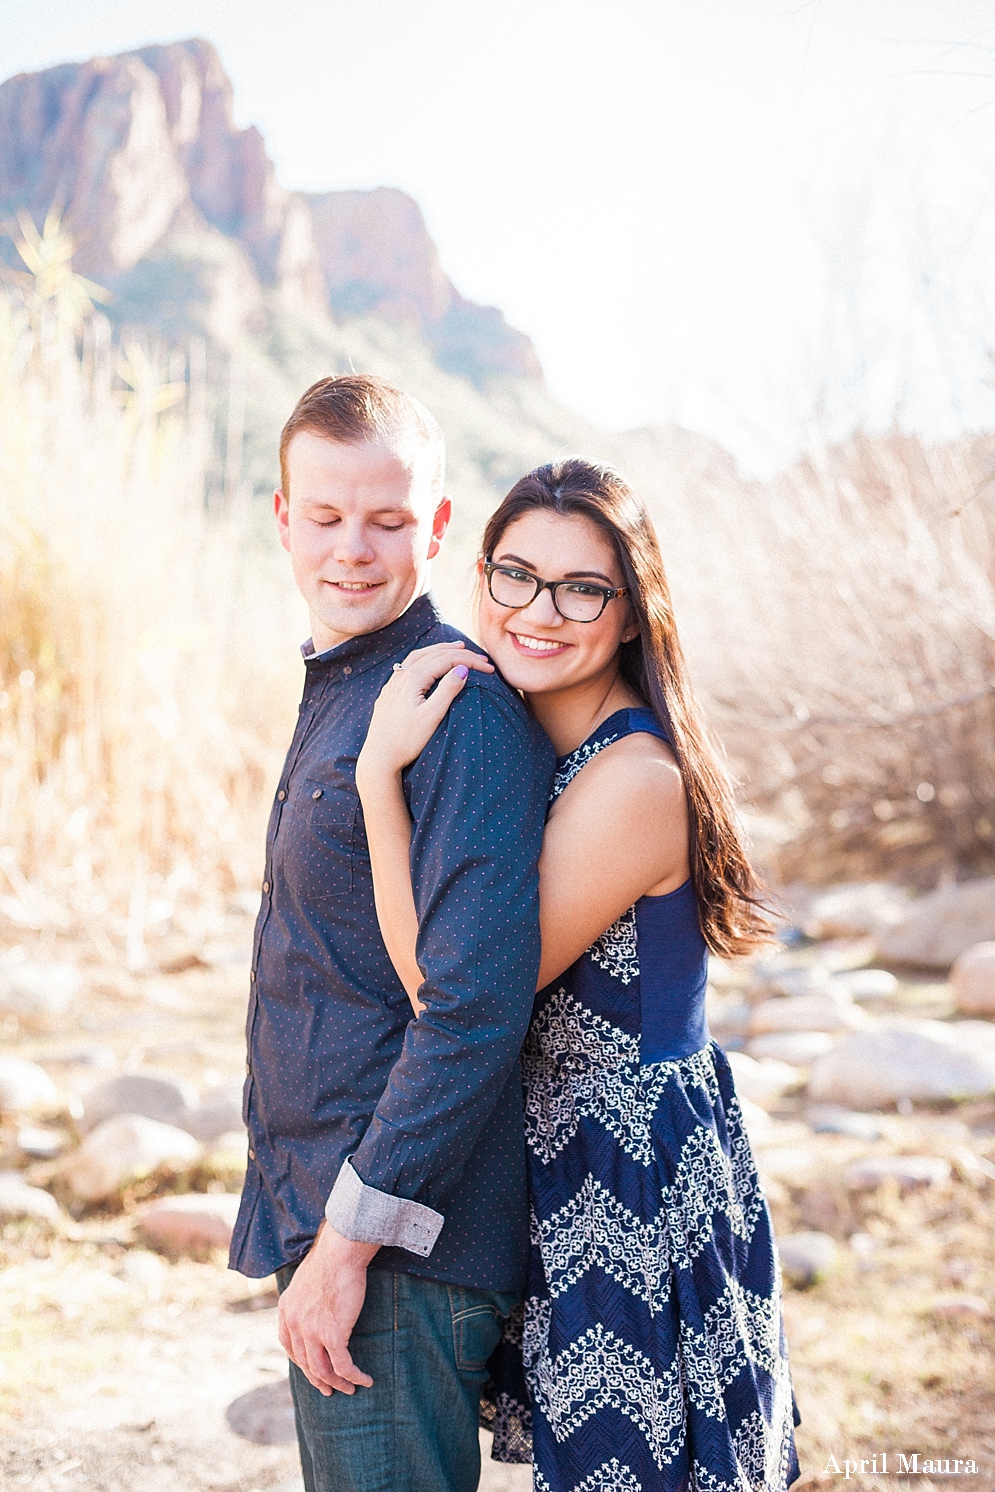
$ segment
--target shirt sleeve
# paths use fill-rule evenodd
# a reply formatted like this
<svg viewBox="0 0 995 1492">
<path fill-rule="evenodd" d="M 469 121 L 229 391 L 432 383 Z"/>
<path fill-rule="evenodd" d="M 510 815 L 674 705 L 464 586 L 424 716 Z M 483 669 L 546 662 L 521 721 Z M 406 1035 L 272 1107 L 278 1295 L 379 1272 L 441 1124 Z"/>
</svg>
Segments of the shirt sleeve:
<svg viewBox="0 0 995 1492">
<path fill-rule="evenodd" d="M 335 1183 L 326 1214 L 340 1232 L 372 1242 L 396 1242 L 407 1226 L 417 1229 L 417 1254 L 428 1255 L 444 1219 L 439 1207 L 455 1184 L 517 1063 L 533 1005 L 539 961 L 538 867 L 553 752 L 539 730 L 521 719 L 516 702 L 486 685 L 464 689 L 424 752 L 407 772 L 406 789 L 414 822 L 411 850 L 413 886 L 419 921 L 417 960 L 426 977 L 417 994 L 426 1007 L 408 1026 L 403 1048 L 362 1142 Z M 389 1195 L 381 1200 L 356 1192 L 356 1179 L 368 1191 Z M 349 1212 L 359 1204 L 367 1209 L 365 1223 Z"/>
</svg>

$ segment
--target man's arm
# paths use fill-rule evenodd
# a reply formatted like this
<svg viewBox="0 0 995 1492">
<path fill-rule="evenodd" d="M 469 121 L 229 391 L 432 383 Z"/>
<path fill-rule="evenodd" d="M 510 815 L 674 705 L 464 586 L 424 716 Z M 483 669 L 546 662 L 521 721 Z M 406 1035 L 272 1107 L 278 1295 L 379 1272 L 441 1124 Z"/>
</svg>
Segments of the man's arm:
<svg viewBox="0 0 995 1492">
<path fill-rule="evenodd" d="M 425 1008 L 407 1030 L 403 1050 L 358 1150 L 343 1169 L 330 1198 L 326 1216 L 346 1236 L 400 1245 L 427 1257 L 442 1226 L 445 1197 L 455 1185 L 516 1064 L 532 1010 L 539 959 L 538 864 L 552 751 L 541 746 L 519 714 L 517 703 L 493 686 L 470 682 L 408 774 L 408 794 L 414 825 L 411 850 L 413 888 L 419 920 L 418 963 L 426 975 L 417 996 Z M 365 1214 L 367 1226 L 353 1227 L 355 1214 Z M 414 1236 L 406 1243 L 398 1235 L 410 1226 Z M 382 1225 L 369 1224 L 376 1212 Z"/>
<path fill-rule="evenodd" d="M 427 1257 L 445 1220 L 438 1208 L 458 1178 L 516 1063 L 532 1009 L 539 958 L 537 870 L 552 750 L 528 730 L 512 701 L 491 688 L 474 687 L 464 691 L 407 776 L 414 827 L 411 854 L 415 900 L 420 922 L 418 962 L 427 975 L 418 995 L 426 1007 L 407 1030 L 404 1046 L 360 1148 L 343 1166 L 326 1207 L 327 1222 L 280 1300 L 280 1336 L 286 1350 L 320 1392 L 351 1391 L 370 1380 L 352 1361 L 347 1344 L 365 1295 L 366 1266 L 381 1245 L 395 1245 Z"/>
</svg>

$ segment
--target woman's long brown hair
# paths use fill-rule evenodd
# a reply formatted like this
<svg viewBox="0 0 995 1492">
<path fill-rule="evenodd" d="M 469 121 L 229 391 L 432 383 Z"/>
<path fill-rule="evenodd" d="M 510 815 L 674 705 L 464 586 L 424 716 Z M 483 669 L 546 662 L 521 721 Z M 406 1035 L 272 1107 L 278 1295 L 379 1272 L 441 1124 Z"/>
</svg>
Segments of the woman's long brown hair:
<svg viewBox="0 0 995 1492">
<path fill-rule="evenodd" d="M 616 471 L 574 457 L 537 468 L 516 483 L 490 518 L 484 536 L 484 556 L 490 559 L 508 526 L 533 509 L 586 517 L 609 537 L 617 554 L 640 635 L 621 647 L 621 676 L 652 710 L 669 737 L 681 771 L 688 804 L 690 874 L 696 892 L 702 931 L 709 948 L 718 955 L 738 957 L 769 941 L 772 927 L 764 912 L 763 889 L 749 861 L 737 823 L 731 786 L 697 707 L 677 633 L 669 589 L 657 538 L 644 504 Z"/>
</svg>

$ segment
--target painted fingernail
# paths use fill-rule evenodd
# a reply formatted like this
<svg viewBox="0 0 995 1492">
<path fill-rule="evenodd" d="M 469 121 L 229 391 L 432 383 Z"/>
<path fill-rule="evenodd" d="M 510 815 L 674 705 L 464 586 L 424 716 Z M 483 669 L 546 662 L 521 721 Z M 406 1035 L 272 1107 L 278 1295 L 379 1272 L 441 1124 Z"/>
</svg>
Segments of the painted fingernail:
<svg viewBox="0 0 995 1492">
<path fill-rule="evenodd" d="M 469 670 L 465 665 L 460 664 L 455 666 L 453 671 L 458 678 L 465 680 L 468 676 Z"/>
</svg>

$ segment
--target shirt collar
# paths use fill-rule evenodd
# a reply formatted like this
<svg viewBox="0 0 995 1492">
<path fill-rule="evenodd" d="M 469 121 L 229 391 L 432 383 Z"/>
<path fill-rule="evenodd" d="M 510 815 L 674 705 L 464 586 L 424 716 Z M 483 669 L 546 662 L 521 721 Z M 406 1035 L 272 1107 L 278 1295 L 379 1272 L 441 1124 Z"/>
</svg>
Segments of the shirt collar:
<svg viewBox="0 0 995 1492">
<path fill-rule="evenodd" d="M 351 672 L 358 673 L 383 661 L 410 651 L 442 619 L 430 594 L 425 594 L 416 599 L 400 616 L 383 628 L 367 634 L 360 634 L 333 648 L 319 654 L 314 652 L 313 641 L 309 638 L 300 648 L 308 670 L 329 667 L 339 668 L 348 663 Z"/>
</svg>

